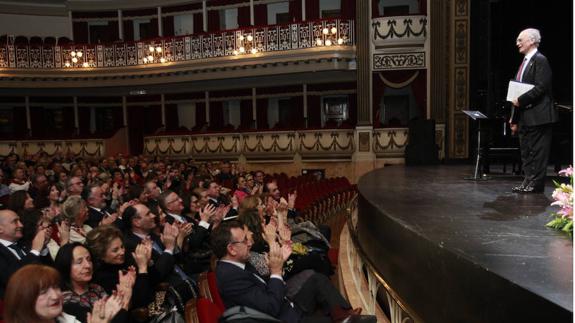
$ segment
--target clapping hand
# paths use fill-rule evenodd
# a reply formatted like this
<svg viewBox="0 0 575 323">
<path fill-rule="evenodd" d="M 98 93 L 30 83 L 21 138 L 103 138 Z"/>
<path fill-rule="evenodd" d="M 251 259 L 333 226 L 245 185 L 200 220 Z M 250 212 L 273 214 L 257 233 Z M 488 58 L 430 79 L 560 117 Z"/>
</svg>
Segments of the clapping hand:
<svg viewBox="0 0 575 323">
<path fill-rule="evenodd" d="M 109 323 L 120 310 L 122 307 L 122 295 L 115 294 L 107 298 L 103 298 L 98 300 L 94 302 L 92 312 L 87 314 L 87 323 Z"/>
<path fill-rule="evenodd" d="M 136 249 L 132 254 L 138 268 L 138 273 L 147 273 L 148 264 L 151 258 L 152 246 L 150 240 L 143 240 L 136 248 Z"/>
</svg>

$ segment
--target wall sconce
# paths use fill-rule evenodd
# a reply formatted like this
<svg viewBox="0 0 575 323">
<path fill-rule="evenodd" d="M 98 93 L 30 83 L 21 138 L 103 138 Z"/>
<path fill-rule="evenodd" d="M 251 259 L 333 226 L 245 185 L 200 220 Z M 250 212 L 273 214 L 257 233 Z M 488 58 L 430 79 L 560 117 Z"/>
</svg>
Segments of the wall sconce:
<svg viewBox="0 0 575 323">
<path fill-rule="evenodd" d="M 87 61 L 85 56 L 83 52 L 80 50 L 72 50 L 70 53 L 70 60 L 66 60 L 64 64 L 65 68 L 75 67 L 77 68 L 82 67 L 86 68 L 90 66 L 89 62 Z"/>
<path fill-rule="evenodd" d="M 163 50 L 161 46 L 155 46 L 151 45 L 148 47 L 148 51 L 147 56 L 146 55 L 143 59 L 143 63 L 145 64 L 156 63 L 162 63 L 162 64 L 167 62 L 166 58 L 163 55 Z"/>
<path fill-rule="evenodd" d="M 258 51 L 255 45 L 254 39 L 252 35 L 250 34 L 245 35 L 247 36 L 241 35 L 239 35 L 238 39 L 240 42 L 240 46 L 238 49 L 233 51 L 233 55 L 245 54 L 247 53 L 256 54 Z"/>
<path fill-rule="evenodd" d="M 337 29 L 335 26 L 331 28 L 324 27 L 322 31 L 323 38 L 325 38 L 324 42 L 321 37 L 317 37 L 316 42 L 317 46 L 331 46 L 336 44 L 338 45 L 342 45 L 344 41 L 341 37 L 337 38 Z"/>
</svg>

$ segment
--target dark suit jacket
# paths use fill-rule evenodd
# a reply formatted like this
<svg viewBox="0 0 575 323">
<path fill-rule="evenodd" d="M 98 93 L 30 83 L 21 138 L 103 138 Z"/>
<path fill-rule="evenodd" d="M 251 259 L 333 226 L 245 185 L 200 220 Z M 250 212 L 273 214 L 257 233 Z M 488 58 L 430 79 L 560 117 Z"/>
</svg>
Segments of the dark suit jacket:
<svg viewBox="0 0 575 323">
<path fill-rule="evenodd" d="M 552 87 L 552 73 L 551 68 L 545 56 L 537 51 L 530 60 L 523 73 L 522 82 L 534 85 L 534 88 L 522 95 L 518 98 L 519 108 L 515 108 L 514 118 L 513 123 L 517 122 L 521 125 L 530 126 L 534 126 L 557 122 L 558 120 L 558 113 L 553 104 Z"/>
<path fill-rule="evenodd" d="M 218 289 L 226 308 L 241 305 L 255 309 L 277 318 L 285 322 L 292 323 L 299 322 L 302 316 L 300 311 L 291 306 L 289 301 L 285 298 L 286 292 L 286 287 L 283 281 L 274 278 L 269 280 L 265 283 L 261 281 L 249 271 L 243 270 L 237 266 L 229 263 L 219 261 L 216 267 L 216 276 Z"/>
<path fill-rule="evenodd" d="M 24 258 L 20 260 L 6 247 L 0 243 L 0 299 L 4 297 L 5 289 L 7 285 L 8 281 L 12 274 L 22 267 L 29 264 L 50 264 L 51 260 L 49 255 L 45 257 L 35 255 L 28 251 Z"/>
<path fill-rule="evenodd" d="M 114 212 L 104 209 L 100 212 L 90 207 L 88 207 L 88 219 L 86 220 L 86 224 L 93 228 L 94 228 L 98 227 L 100 222 L 101 222 L 105 215 L 106 210 L 110 214 Z M 113 223 L 118 229 L 123 230 L 124 224 L 119 218 Z"/>
<path fill-rule="evenodd" d="M 174 271 L 175 259 L 174 255 L 165 252 L 161 253 L 152 248 L 152 255 L 153 267 L 152 278 L 154 285 L 163 282 L 172 282 L 178 278 Z M 142 240 L 142 239 L 130 231 L 125 233 L 124 238 L 124 244 L 127 252 L 134 252 L 137 246 Z M 152 234 L 151 239 L 157 243 L 163 250 L 165 249 L 159 237 Z"/>
</svg>

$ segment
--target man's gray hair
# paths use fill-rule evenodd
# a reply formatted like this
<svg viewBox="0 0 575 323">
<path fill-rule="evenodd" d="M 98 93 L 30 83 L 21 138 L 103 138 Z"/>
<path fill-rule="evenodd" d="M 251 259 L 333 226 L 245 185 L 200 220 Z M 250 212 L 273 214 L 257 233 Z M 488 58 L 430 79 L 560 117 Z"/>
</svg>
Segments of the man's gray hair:
<svg viewBox="0 0 575 323">
<path fill-rule="evenodd" d="M 531 40 L 534 42 L 535 46 L 539 46 L 539 45 L 541 41 L 541 35 L 539 30 L 534 28 L 527 28 L 529 29 L 525 29 L 524 32 L 529 38 Z"/>
</svg>

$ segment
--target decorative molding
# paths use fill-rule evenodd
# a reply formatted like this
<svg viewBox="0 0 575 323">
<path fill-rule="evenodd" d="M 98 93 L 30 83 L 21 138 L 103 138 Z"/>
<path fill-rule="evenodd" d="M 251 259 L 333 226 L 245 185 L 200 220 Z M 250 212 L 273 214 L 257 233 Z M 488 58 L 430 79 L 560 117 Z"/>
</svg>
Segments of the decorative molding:
<svg viewBox="0 0 575 323">
<path fill-rule="evenodd" d="M 467 66 L 463 67 L 455 67 L 455 87 L 454 89 L 455 103 L 454 107 L 455 111 L 459 111 L 463 110 L 468 109 L 468 105 L 467 101 L 468 95 L 468 67 Z"/>
<path fill-rule="evenodd" d="M 419 16 L 405 16 L 381 17 L 372 19 L 371 28 L 372 42 L 375 49 L 380 49 L 388 47 L 411 47 L 416 46 L 423 47 L 427 36 L 427 16 L 423 15 Z"/>
<path fill-rule="evenodd" d="M 468 40 L 468 20 L 455 20 L 455 35 L 454 33 L 455 41 L 455 64 L 467 64 L 468 60 L 468 50 L 467 46 Z"/>
<path fill-rule="evenodd" d="M 373 71 L 389 70 L 412 69 L 426 68 L 425 52 L 415 52 L 411 53 L 404 53 L 382 54 L 373 54 Z"/>
<path fill-rule="evenodd" d="M 469 7 L 468 0 L 454 0 L 455 2 L 455 16 L 461 17 L 459 16 L 468 16 L 468 9 Z"/>
<path fill-rule="evenodd" d="M 374 129 L 373 134 L 373 150 L 378 157 L 403 157 L 405 152 L 405 148 L 408 142 L 408 128 L 384 128 L 382 129 Z"/>
<path fill-rule="evenodd" d="M 454 151 L 453 158 L 468 158 L 468 117 L 464 114 L 456 114 L 454 117 Z"/>
<path fill-rule="evenodd" d="M 79 139 L 77 140 L 37 140 L 15 141 L 0 141 L 0 156 L 5 156 L 11 153 L 15 153 L 21 156 L 32 155 L 41 153 L 45 153 L 51 156 L 58 154 L 61 155 L 69 155 L 69 154 L 80 157 L 97 158 L 105 156 L 105 139 Z"/>
</svg>

